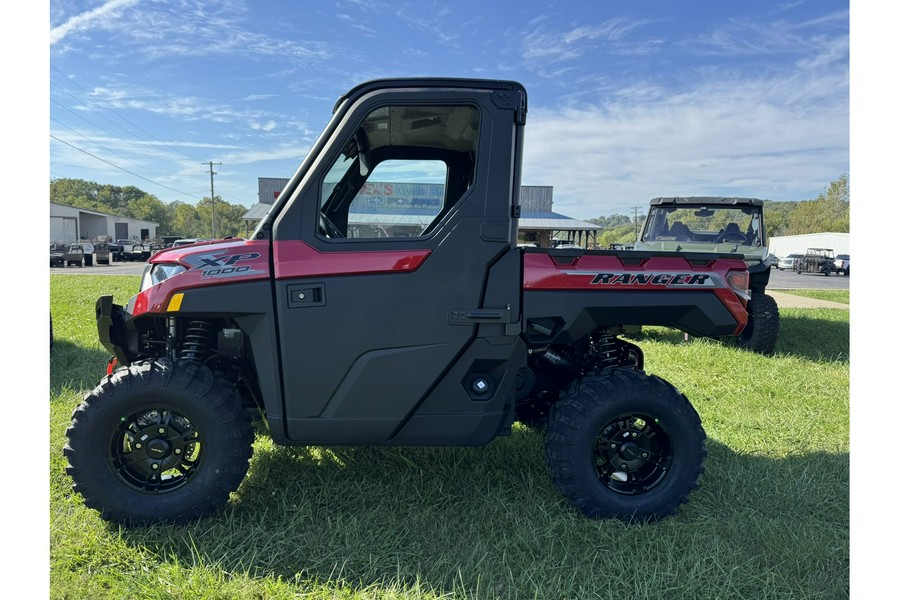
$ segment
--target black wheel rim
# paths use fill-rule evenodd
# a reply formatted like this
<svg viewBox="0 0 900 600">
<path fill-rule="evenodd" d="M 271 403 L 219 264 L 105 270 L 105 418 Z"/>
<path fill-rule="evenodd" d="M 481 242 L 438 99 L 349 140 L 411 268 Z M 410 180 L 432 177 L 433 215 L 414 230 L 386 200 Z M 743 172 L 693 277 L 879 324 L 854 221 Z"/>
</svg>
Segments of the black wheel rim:
<svg viewBox="0 0 900 600">
<path fill-rule="evenodd" d="M 674 447 L 670 435 L 659 420 L 644 414 L 625 414 L 612 419 L 600 429 L 593 450 L 593 459 L 599 482 L 612 491 L 624 495 L 636 495 L 648 492 L 660 484 L 670 472 L 673 460 Z"/>
<path fill-rule="evenodd" d="M 169 409 L 147 409 L 122 418 L 111 439 L 109 450 L 109 462 L 116 476 L 130 488 L 149 494 L 160 494 L 174 491 L 188 484 L 198 473 L 203 458 L 201 434 L 187 417 Z"/>
</svg>

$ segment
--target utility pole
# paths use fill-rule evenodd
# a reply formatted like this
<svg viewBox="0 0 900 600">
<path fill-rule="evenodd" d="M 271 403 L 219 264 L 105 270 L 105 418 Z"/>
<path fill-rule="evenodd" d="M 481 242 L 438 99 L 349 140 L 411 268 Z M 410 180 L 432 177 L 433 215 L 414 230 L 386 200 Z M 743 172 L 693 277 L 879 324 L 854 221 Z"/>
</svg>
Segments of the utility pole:
<svg viewBox="0 0 900 600">
<path fill-rule="evenodd" d="M 633 219 L 635 230 L 635 242 L 637 242 L 639 233 L 639 225 L 638 220 L 639 212 L 641 208 L 640 206 L 633 206 Z"/>
<path fill-rule="evenodd" d="M 213 165 L 222 165 L 221 161 L 216 163 L 209 161 L 208 165 L 209 165 L 210 182 L 211 196 L 212 222 L 212 235 L 213 239 L 217 239 L 216 228 L 216 224 L 215 201 L 213 177 L 217 173 L 213 171 Z"/>
</svg>

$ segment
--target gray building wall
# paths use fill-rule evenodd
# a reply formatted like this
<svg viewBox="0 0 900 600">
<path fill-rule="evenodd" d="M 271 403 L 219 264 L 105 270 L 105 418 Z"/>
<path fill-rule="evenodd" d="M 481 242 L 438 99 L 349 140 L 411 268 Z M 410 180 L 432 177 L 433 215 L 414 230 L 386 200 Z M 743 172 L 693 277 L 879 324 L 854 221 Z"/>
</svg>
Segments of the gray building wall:
<svg viewBox="0 0 900 600">
<path fill-rule="evenodd" d="M 61 243 L 72 242 L 82 239 L 93 241 L 103 237 L 118 239 L 122 237 L 121 233 L 127 230 L 127 239 L 140 240 L 145 230 L 149 239 L 156 239 L 158 223 L 114 215 L 68 206 L 50 203 L 50 216 L 49 231 L 51 243 Z M 66 239 L 55 239 L 61 237 Z"/>
<path fill-rule="evenodd" d="M 270 178 L 258 177 L 259 198 L 259 202 L 272 205 L 290 179 L 285 178 Z"/>
<path fill-rule="evenodd" d="M 553 186 L 522 186 L 520 189 L 520 200 L 521 212 L 526 213 L 552 212 L 553 194 Z"/>
</svg>

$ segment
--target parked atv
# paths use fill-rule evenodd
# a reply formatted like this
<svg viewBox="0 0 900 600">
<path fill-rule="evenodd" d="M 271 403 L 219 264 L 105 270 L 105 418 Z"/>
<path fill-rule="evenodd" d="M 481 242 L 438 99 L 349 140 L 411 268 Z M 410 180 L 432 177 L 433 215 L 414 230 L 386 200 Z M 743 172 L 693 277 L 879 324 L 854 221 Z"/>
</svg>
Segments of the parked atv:
<svg viewBox="0 0 900 600">
<path fill-rule="evenodd" d="M 772 268 L 779 260 L 769 253 L 763 217 L 763 200 L 747 198 L 701 197 L 670 197 L 653 199 L 638 242 L 634 249 L 657 252 L 702 252 L 725 253 L 743 256 L 749 267 L 751 296 L 748 306 L 750 317 L 747 327 L 739 334 L 738 343 L 741 347 L 763 354 L 772 354 L 779 336 L 780 318 L 777 302 L 765 292 Z"/>
<path fill-rule="evenodd" d="M 820 273 L 827 276 L 836 271 L 834 254 L 832 249 L 820 248 L 809 248 L 804 255 L 795 261 L 793 267 L 794 271 L 799 274 L 806 273 Z"/>
<path fill-rule="evenodd" d="M 587 516 L 645 521 L 672 515 L 698 484 L 706 456 L 705 435 L 698 413 L 672 384 L 645 371 L 642 349 L 618 336 L 631 324 L 671 326 L 697 336 L 738 335 L 746 324 L 749 279 L 745 260 L 737 254 L 647 254 L 601 250 L 522 248 L 516 246 L 526 101 L 525 89 L 516 82 L 454 79 L 377 80 L 358 86 L 339 99 L 332 120 L 249 240 L 225 240 L 162 250 L 148 259 L 139 293 L 123 307 L 104 295 L 95 304 L 99 339 L 113 356 L 106 376 L 74 412 L 65 451 L 75 490 L 105 519 L 127 523 L 183 522 L 213 514 L 238 487 L 248 470 L 253 441 L 252 414 L 261 415 L 274 443 L 290 445 L 393 445 L 478 446 L 508 433 L 527 407 L 541 402 L 549 411 L 544 448 L 552 481 L 573 506 Z M 374 200 L 371 191 L 389 186 L 392 193 Z"/>
</svg>

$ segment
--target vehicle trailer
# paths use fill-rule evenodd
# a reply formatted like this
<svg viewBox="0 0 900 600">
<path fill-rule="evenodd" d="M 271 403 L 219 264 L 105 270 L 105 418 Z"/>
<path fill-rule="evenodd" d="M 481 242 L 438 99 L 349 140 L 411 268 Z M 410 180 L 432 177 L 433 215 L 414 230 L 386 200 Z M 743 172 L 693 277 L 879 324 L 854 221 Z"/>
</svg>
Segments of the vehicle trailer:
<svg viewBox="0 0 900 600">
<path fill-rule="evenodd" d="M 287 445 L 484 445 L 542 409 L 547 412 L 545 451 L 552 480 L 571 504 L 590 517 L 654 520 L 676 512 L 704 470 L 705 435 L 697 412 L 673 385 L 645 371 L 642 349 L 618 336 L 633 325 L 663 325 L 710 337 L 739 334 L 747 322 L 749 277 L 744 259 L 726 254 L 523 248 L 516 247 L 523 137 L 527 109 L 525 89 L 516 82 L 451 79 L 376 80 L 356 87 L 338 101 L 329 124 L 250 239 L 171 248 L 153 255 L 145 269 L 140 292 L 121 307 L 106 295 L 96 301 L 99 340 L 113 355 L 106 375 L 73 414 L 65 450 L 75 490 L 106 519 L 127 523 L 182 522 L 212 514 L 237 489 L 248 469 L 253 440 L 252 417 L 259 415 L 276 443 Z"/>
</svg>

